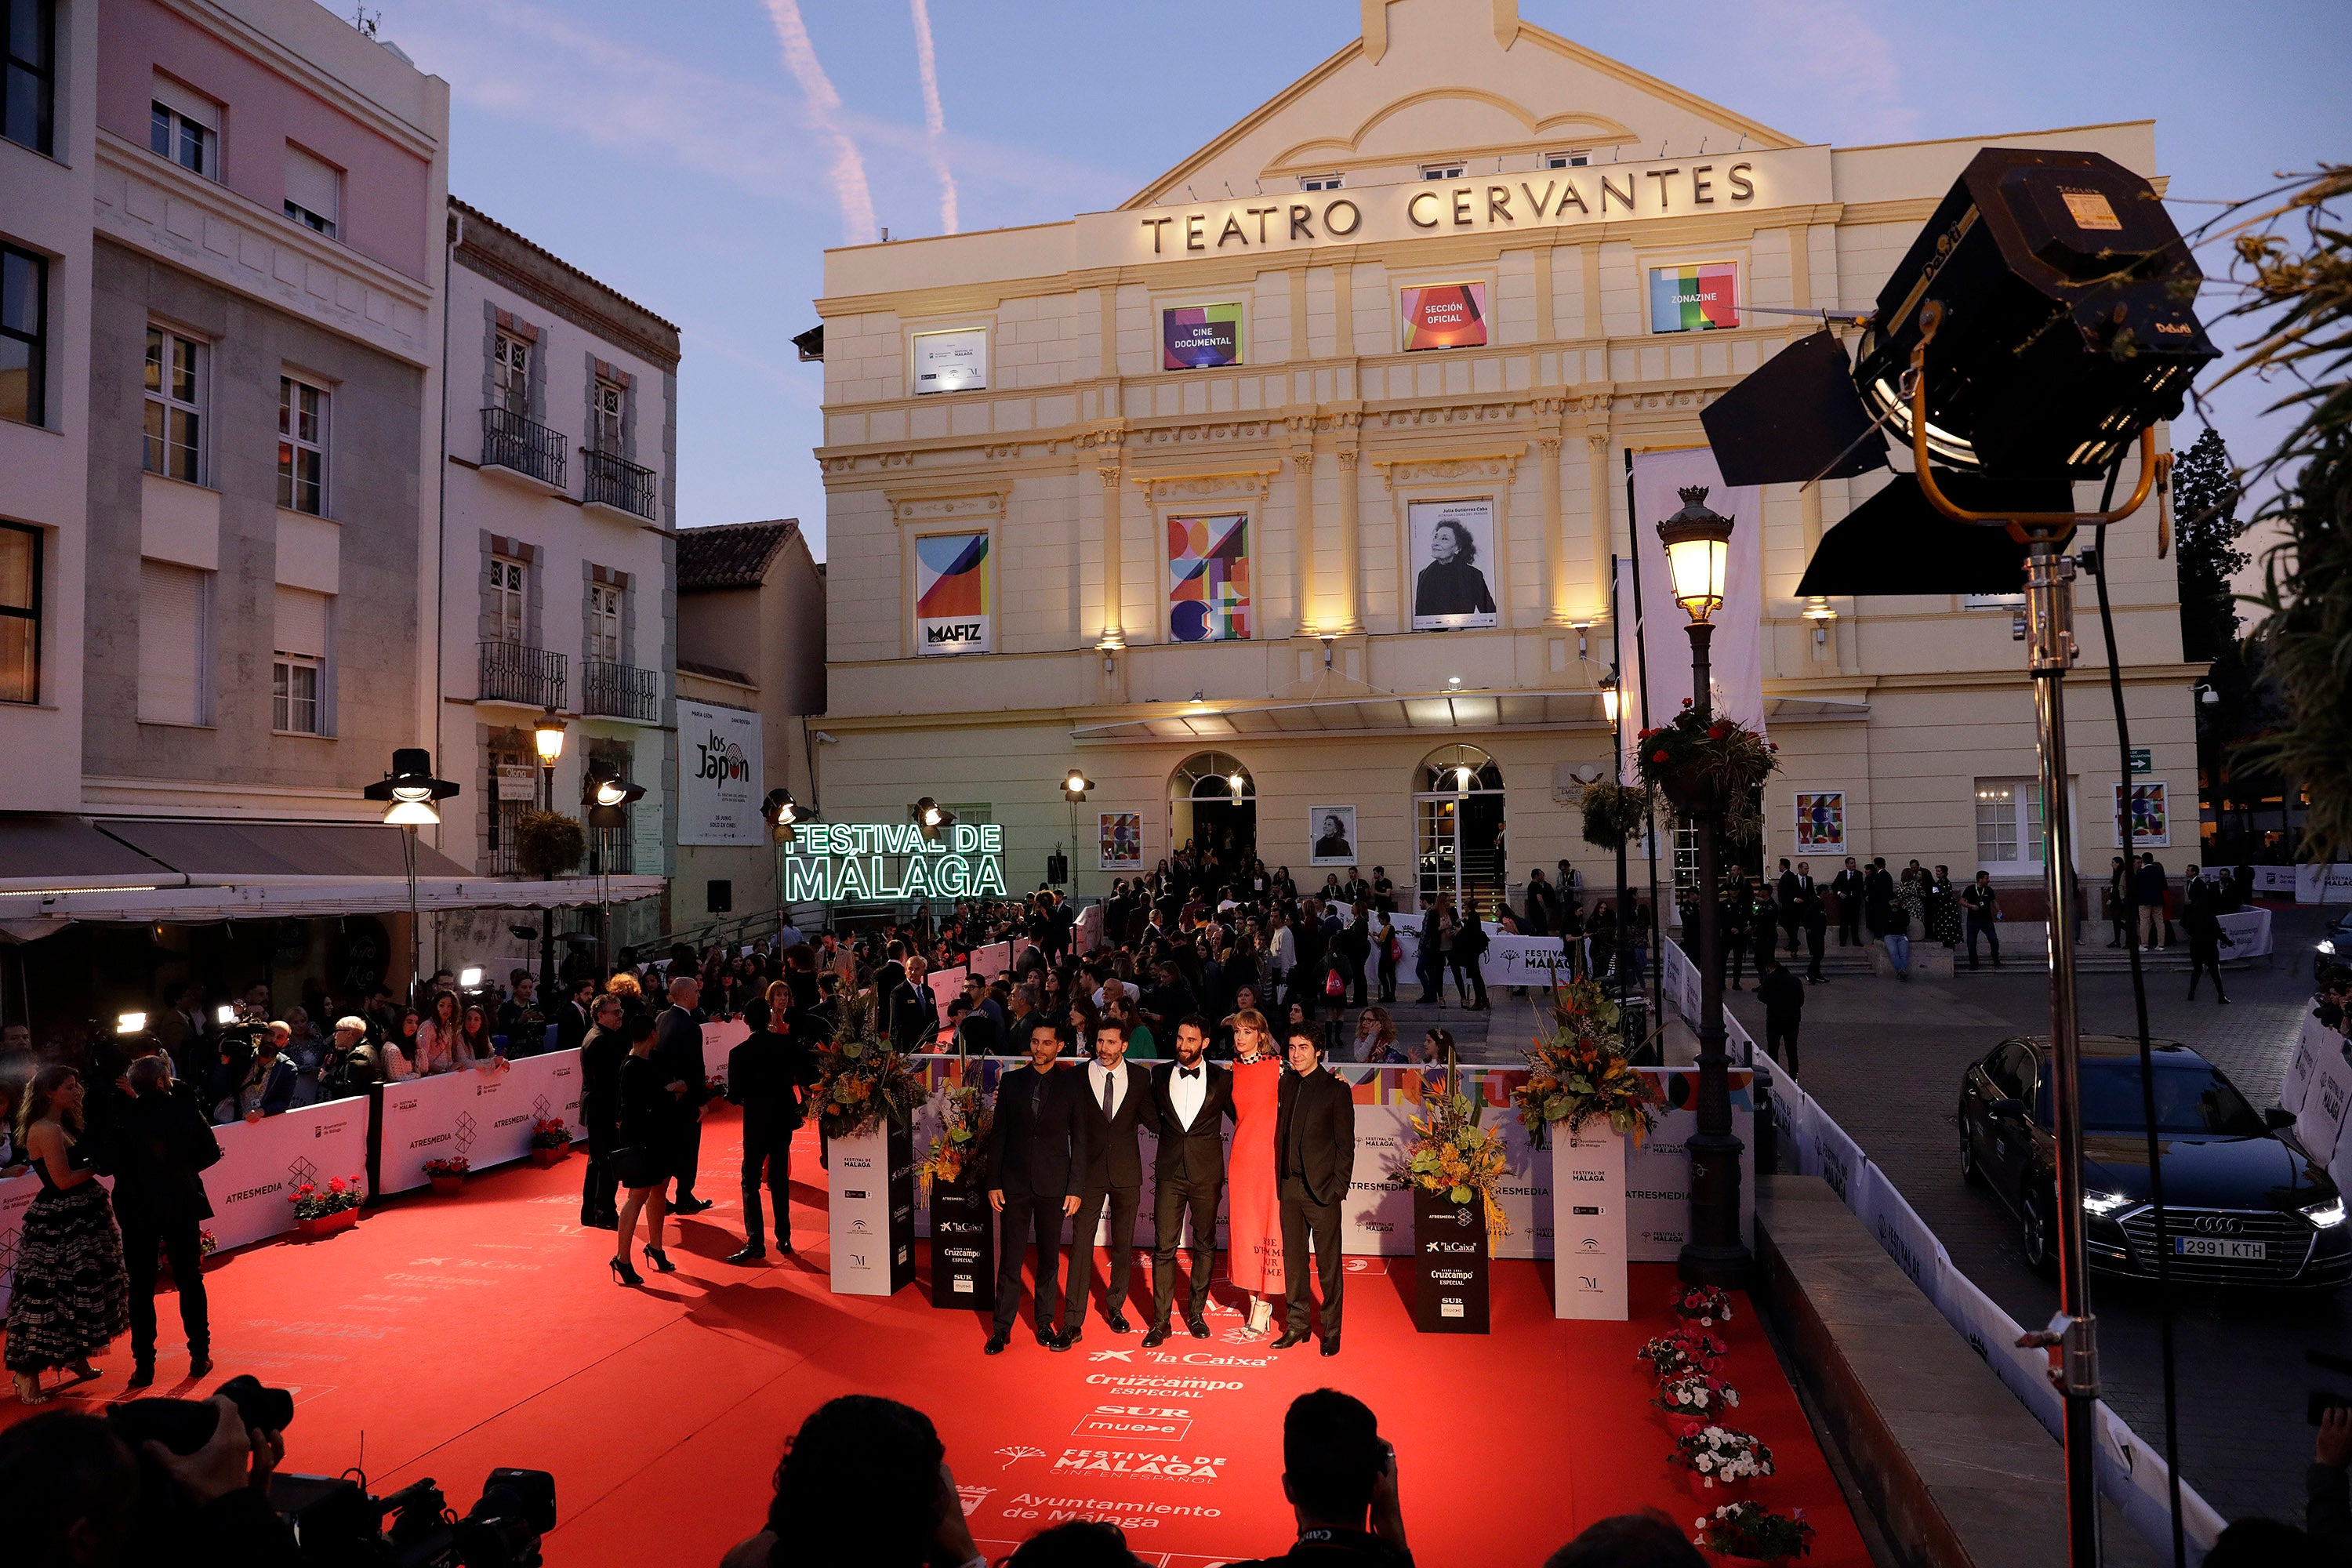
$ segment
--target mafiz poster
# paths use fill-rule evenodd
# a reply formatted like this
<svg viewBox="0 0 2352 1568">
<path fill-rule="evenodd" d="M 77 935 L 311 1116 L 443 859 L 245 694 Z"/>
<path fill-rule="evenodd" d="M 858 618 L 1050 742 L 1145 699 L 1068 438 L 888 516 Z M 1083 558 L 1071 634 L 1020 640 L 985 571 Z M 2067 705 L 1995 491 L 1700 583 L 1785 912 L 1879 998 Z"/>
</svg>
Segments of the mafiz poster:
<svg viewBox="0 0 2352 1568">
<path fill-rule="evenodd" d="M 1249 520 L 1246 514 L 1169 518 L 1169 632 L 1175 642 L 1245 639 L 1250 637 L 1251 577 L 1249 553 Z"/>
<path fill-rule="evenodd" d="M 1844 850 L 1845 840 L 1843 791 L 1797 792 L 1795 798 L 1795 843 L 1801 854 Z"/>
<path fill-rule="evenodd" d="M 918 656 L 988 652 L 992 645 L 990 535 L 985 531 L 919 536 L 915 541 L 914 636 Z"/>
<path fill-rule="evenodd" d="M 1142 866 L 1141 818 L 1139 813 L 1098 812 L 1098 868 L 1107 871 L 1139 871 Z"/>
<path fill-rule="evenodd" d="M 1493 503 L 1489 497 L 1466 500 L 1411 502 L 1407 509 L 1414 589 L 1412 630 L 1491 628 L 1498 624 L 1496 603 L 1487 576 L 1494 560 Z"/>
</svg>

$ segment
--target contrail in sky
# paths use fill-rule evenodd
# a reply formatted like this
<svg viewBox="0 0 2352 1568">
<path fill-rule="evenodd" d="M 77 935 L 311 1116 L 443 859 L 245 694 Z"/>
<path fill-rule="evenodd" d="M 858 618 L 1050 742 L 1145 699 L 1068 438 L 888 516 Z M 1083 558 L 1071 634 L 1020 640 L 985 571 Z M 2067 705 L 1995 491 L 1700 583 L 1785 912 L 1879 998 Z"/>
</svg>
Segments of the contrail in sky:
<svg viewBox="0 0 2352 1568">
<path fill-rule="evenodd" d="M 832 146 L 828 174 L 841 208 L 845 240 L 851 244 L 869 244 L 877 238 L 877 220 L 861 153 L 841 122 L 842 101 L 820 64 L 795 0 L 765 0 L 787 67 L 806 98 L 816 131 Z"/>
<path fill-rule="evenodd" d="M 944 117 L 939 91 L 937 68 L 927 0 L 910 0 L 917 46 L 919 74 L 924 100 L 929 155 L 941 187 L 940 205 L 942 233 L 950 235 L 958 233 L 958 191 L 943 150 Z"/>
</svg>

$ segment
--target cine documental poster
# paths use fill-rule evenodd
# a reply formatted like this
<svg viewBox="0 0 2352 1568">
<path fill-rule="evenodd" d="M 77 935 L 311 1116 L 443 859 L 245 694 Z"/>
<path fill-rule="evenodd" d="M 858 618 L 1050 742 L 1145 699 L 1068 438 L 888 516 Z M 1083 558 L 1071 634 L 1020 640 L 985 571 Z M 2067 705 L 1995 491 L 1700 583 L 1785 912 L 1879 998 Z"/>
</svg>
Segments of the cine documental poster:
<svg viewBox="0 0 2352 1568">
<path fill-rule="evenodd" d="M 1241 363 L 1241 305 L 1237 303 L 1166 308 L 1162 311 L 1163 341 L 1163 370 L 1177 370 L 1228 366 Z"/>
<path fill-rule="evenodd" d="M 992 645 L 992 595 L 991 580 L 990 535 L 985 531 L 920 536 L 915 542 L 914 634 L 919 656 L 988 652 Z"/>
</svg>

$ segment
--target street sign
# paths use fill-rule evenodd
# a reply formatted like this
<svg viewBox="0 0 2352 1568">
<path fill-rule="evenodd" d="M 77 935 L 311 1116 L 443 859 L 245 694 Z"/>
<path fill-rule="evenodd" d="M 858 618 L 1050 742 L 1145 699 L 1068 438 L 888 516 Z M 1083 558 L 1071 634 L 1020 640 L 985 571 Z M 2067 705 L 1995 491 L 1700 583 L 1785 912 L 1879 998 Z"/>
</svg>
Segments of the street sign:
<svg viewBox="0 0 2352 1568">
<path fill-rule="evenodd" d="M 2150 748 L 2133 747 L 2130 751 L 2130 773 L 2135 775 L 2152 773 L 2152 756 Z"/>
</svg>

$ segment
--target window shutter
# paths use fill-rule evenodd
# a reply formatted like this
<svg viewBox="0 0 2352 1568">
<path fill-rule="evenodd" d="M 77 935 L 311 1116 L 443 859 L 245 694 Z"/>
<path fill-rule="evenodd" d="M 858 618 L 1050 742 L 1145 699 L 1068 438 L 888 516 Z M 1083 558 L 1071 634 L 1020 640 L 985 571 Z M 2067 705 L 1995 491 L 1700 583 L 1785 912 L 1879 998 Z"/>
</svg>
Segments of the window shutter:
<svg viewBox="0 0 2352 1568">
<path fill-rule="evenodd" d="M 206 574 L 197 570 L 151 561 L 142 562 L 138 716 L 142 721 L 186 724 L 205 722 L 202 702 L 205 690 L 204 631 Z"/>
<path fill-rule="evenodd" d="M 157 73 L 152 79 L 151 90 L 152 100 L 177 112 L 185 119 L 217 132 L 221 123 L 220 106 L 213 100 L 163 75 Z"/>
<path fill-rule="evenodd" d="M 341 175 L 338 170 L 289 142 L 286 149 L 286 198 L 312 214 L 331 222 L 340 222 L 339 196 Z"/>
<path fill-rule="evenodd" d="M 328 595 L 280 585 L 276 590 L 276 626 L 275 647 L 278 652 L 324 658 L 328 651 L 327 611 Z"/>
</svg>

